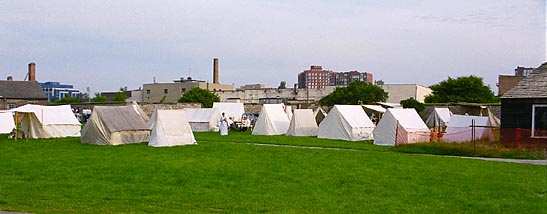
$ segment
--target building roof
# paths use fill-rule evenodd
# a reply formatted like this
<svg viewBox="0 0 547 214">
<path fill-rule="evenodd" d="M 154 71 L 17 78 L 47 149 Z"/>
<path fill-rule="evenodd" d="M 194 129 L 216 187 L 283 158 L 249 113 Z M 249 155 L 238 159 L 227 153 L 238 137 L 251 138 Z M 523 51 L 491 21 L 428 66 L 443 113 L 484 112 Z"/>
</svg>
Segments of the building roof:
<svg viewBox="0 0 547 214">
<path fill-rule="evenodd" d="M 34 81 L 8 81 L 2 80 L 0 83 L 0 96 L 9 99 L 30 99 L 43 100 L 47 100 L 47 97 L 42 89 L 38 83 Z"/>
<path fill-rule="evenodd" d="M 512 88 L 503 95 L 502 98 L 547 98 L 547 70 L 540 70 L 538 69 L 523 79 L 519 82 Z"/>
</svg>

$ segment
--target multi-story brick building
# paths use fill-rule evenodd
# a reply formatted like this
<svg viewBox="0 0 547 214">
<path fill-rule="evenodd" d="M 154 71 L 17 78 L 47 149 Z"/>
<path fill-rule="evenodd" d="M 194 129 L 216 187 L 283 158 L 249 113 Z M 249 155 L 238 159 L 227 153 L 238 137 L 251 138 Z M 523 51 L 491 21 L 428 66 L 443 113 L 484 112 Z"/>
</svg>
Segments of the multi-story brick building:
<svg viewBox="0 0 547 214">
<path fill-rule="evenodd" d="M 336 72 L 328 70 L 323 70 L 322 66 L 311 66 L 309 70 L 305 70 L 298 75 L 298 88 L 322 88 L 328 86 L 343 86 L 348 85 L 354 81 L 360 81 L 369 83 L 373 83 L 373 76 L 371 73 L 354 71 L 344 72 Z"/>
<path fill-rule="evenodd" d="M 504 94 L 512 88 L 519 82 L 526 77 L 536 70 L 536 68 L 522 67 L 518 66 L 514 71 L 515 71 L 514 75 L 499 75 L 498 80 L 497 87 L 498 85 L 498 94 L 500 95 Z"/>
</svg>

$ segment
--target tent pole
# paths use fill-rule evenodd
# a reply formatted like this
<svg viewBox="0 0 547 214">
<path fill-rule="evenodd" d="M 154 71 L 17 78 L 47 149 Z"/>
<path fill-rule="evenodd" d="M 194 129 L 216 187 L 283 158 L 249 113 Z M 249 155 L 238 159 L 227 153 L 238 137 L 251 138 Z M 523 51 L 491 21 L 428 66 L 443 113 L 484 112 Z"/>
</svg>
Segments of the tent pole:
<svg viewBox="0 0 547 214">
<path fill-rule="evenodd" d="M 476 156 L 476 149 L 475 134 L 475 119 L 472 119 L 472 125 L 471 123 L 472 128 L 471 132 L 473 145 L 474 149 L 474 156 Z"/>
<path fill-rule="evenodd" d="M 15 129 L 14 136 L 15 134 L 14 138 L 16 142 L 17 140 L 17 136 L 18 138 L 17 134 L 18 135 L 17 131 L 18 129 L 17 130 L 18 124 L 18 113 L 16 110 L 15 115 Z"/>
<path fill-rule="evenodd" d="M 395 132 L 396 130 L 395 135 L 395 146 L 397 146 L 398 132 L 399 122 L 397 119 L 396 124 L 396 125 L 395 129 L 396 127 Z"/>
</svg>

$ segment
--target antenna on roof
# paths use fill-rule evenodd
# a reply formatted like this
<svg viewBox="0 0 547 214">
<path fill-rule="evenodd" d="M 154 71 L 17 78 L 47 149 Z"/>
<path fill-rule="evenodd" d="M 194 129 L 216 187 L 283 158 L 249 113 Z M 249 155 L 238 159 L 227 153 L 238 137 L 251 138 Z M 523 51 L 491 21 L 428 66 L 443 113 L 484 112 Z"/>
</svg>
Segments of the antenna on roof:
<svg viewBox="0 0 547 214">
<path fill-rule="evenodd" d="M 187 76 L 191 77 L 191 65 L 189 65 L 189 75 Z"/>
</svg>

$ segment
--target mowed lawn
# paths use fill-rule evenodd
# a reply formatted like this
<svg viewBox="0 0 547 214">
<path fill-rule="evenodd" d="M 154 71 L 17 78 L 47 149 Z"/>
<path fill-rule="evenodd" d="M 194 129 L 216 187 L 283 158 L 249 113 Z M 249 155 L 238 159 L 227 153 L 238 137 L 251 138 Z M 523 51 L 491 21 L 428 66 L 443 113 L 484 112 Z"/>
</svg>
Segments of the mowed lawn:
<svg viewBox="0 0 547 214">
<path fill-rule="evenodd" d="M 546 166 L 495 162 L 423 155 L 417 155 L 393 152 L 388 148 L 362 143 L 323 140 L 301 137 L 260 137 L 247 134 L 235 134 L 222 138 L 215 133 L 195 133 L 199 145 L 167 148 L 153 148 L 143 144 L 116 146 L 100 146 L 81 144 L 78 138 L 43 140 L 20 140 L 16 142 L 2 138 L 0 142 L 0 210 L 40 213 L 395 213 L 545 213 L 547 209 L 547 170 Z M 315 145 L 327 147 L 355 148 L 360 150 L 311 149 L 287 147 L 260 146 L 244 142 L 304 145 Z"/>
</svg>

